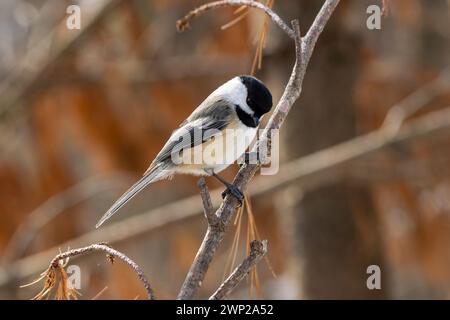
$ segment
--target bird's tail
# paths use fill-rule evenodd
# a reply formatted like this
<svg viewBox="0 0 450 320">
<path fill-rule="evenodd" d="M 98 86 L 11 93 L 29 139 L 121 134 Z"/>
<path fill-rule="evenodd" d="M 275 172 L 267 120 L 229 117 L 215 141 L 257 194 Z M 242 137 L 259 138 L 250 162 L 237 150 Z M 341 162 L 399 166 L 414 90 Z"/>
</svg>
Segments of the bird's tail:
<svg viewBox="0 0 450 320">
<path fill-rule="evenodd" d="M 144 174 L 144 176 L 125 192 L 110 208 L 101 218 L 96 225 L 96 228 L 100 227 L 104 222 L 110 218 L 132 198 L 149 184 L 156 181 L 163 179 L 167 176 L 163 166 L 161 164 L 149 170 Z"/>
</svg>

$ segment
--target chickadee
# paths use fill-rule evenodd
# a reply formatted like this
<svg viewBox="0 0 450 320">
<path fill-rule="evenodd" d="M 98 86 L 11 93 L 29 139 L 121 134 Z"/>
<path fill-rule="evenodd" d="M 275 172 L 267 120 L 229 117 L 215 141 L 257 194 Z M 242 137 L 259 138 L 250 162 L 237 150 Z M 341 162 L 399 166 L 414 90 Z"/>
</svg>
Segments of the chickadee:
<svg viewBox="0 0 450 320">
<path fill-rule="evenodd" d="M 223 170 L 233 163 L 243 155 L 256 136 L 258 126 L 263 115 L 270 111 L 272 104 L 272 97 L 270 92 L 261 81 L 251 76 L 239 76 L 230 80 L 211 93 L 174 132 L 144 174 L 142 178 L 121 196 L 103 216 L 96 225 L 96 229 L 100 226 L 146 186 L 153 182 L 171 177 L 176 174 L 185 174 L 213 176 L 226 186 L 223 196 L 229 193 L 236 197 L 241 202 L 244 194 L 236 187 L 216 174 Z"/>
</svg>

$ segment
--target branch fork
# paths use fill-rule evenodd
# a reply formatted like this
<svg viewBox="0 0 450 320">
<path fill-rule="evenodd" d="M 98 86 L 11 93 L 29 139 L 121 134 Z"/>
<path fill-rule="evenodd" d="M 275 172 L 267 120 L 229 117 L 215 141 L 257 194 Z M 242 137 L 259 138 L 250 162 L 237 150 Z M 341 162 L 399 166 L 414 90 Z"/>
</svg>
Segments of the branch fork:
<svg viewBox="0 0 450 320">
<path fill-rule="evenodd" d="M 241 6 L 255 8 L 263 12 L 289 37 L 294 40 L 296 57 L 294 65 L 288 82 L 281 98 L 274 110 L 260 138 L 260 142 L 254 146 L 251 152 L 257 152 L 259 145 L 270 145 L 271 130 L 280 128 L 294 103 L 299 98 L 305 73 L 316 42 L 333 12 L 340 0 L 325 0 L 323 5 L 305 36 L 301 37 L 298 20 L 292 20 L 290 27 L 270 8 L 259 2 L 248 0 L 220 0 L 203 5 L 193 10 L 177 22 L 177 28 L 180 32 L 186 30 L 193 19 L 212 9 L 229 6 Z M 204 279 L 207 271 L 217 249 L 224 237 L 227 228 L 238 205 L 238 200 L 231 195 L 227 195 L 218 209 L 214 211 L 210 195 L 203 177 L 198 183 L 203 204 L 205 216 L 208 222 L 208 228 L 203 240 L 179 293 L 177 298 L 181 300 L 194 298 Z M 140 267 L 132 260 L 122 253 L 110 247 L 104 243 L 99 243 L 61 253 L 52 260 L 48 268 L 33 284 L 45 278 L 44 289 L 35 297 L 44 298 L 56 284 L 56 270 L 59 270 L 63 277 L 65 273 L 63 269 L 69 257 L 81 255 L 95 251 L 104 251 L 110 259 L 117 258 L 123 261 L 133 269 L 144 286 L 149 299 L 155 299 L 154 291 Z M 267 253 L 267 240 L 259 241 L 254 239 L 251 243 L 250 253 L 220 286 L 210 299 L 214 300 L 226 298 Z M 233 182 L 241 191 L 245 191 L 249 182 L 261 165 L 243 163 Z M 76 293 L 69 291 L 65 287 L 65 281 L 61 281 L 60 285 L 63 298 L 76 298 Z"/>
<path fill-rule="evenodd" d="M 282 96 L 274 110 L 269 121 L 262 134 L 259 142 L 270 144 L 270 130 L 280 128 L 295 101 L 299 98 L 306 69 L 318 38 L 340 0 L 326 0 L 307 33 L 302 39 L 298 20 L 293 20 L 290 27 L 273 11 L 262 3 L 248 0 L 222 0 L 205 4 L 193 10 L 177 22 L 177 29 L 181 32 L 187 29 L 193 19 L 212 9 L 229 6 L 244 6 L 259 9 L 269 16 L 272 21 L 288 36 L 294 40 L 296 57 L 295 63 L 289 80 Z M 206 217 L 209 225 L 201 245 L 178 295 L 178 299 L 182 300 L 194 298 L 203 281 L 210 264 L 219 245 L 224 237 L 226 227 L 230 224 L 233 215 L 238 205 L 238 200 L 228 194 L 214 214 L 205 183 L 201 180 L 199 184 Z M 249 182 L 258 170 L 259 165 L 243 163 L 233 182 L 241 191 L 245 191 Z M 223 297 L 231 291 L 220 288 L 227 287 L 227 279 L 218 290 L 220 292 L 227 292 L 223 296 L 216 292 L 211 298 Z M 217 220 L 224 225 L 216 229 Z M 244 277 L 240 276 L 232 279 L 240 281 Z M 258 144 L 250 151 L 257 152 Z M 252 259 L 256 264 L 259 259 Z M 232 285 L 231 290 L 236 286 Z M 243 265 L 241 264 L 235 271 Z"/>
<path fill-rule="evenodd" d="M 248 274 L 251 270 L 267 253 L 267 240 L 257 241 L 259 240 L 253 240 L 250 245 L 250 253 L 248 257 L 241 263 L 221 285 L 213 295 L 208 300 L 219 300 L 223 299 L 231 293 L 237 286 Z"/>
<path fill-rule="evenodd" d="M 111 261 L 111 257 L 118 258 L 128 265 L 137 275 L 139 279 L 143 284 L 147 292 L 148 297 L 151 301 L 156 299 L 154 292 L 147 278 L 139 265 L 124 254 L 112 248 L 105 243 L 100 243 L 94 244 L 82 248 L 74 249 L 61 253 L 54 257 L 46 271 L 42 274 L 40 278 L 22 287 L 31 285 L 36 283 L 43 279 L 45 279 L 44 289 L 34 298 L 39 299 L 45 298 L 50 292 L 56 284 L 56 269 L 63 275 L 65 274 L 64 268 L 67 263 L 69 258 L 80 255 L 83 255 L 95 251 L 101 251 L 105 252 Z M 65 282 L 66 280 L 63 276 L 61 288 L 66 288 L 62 290 L 58 289 L 58 296 L 69 299 L 72 298 L 76 298 L 76 291 L 70 289 Z"/>
</svg>

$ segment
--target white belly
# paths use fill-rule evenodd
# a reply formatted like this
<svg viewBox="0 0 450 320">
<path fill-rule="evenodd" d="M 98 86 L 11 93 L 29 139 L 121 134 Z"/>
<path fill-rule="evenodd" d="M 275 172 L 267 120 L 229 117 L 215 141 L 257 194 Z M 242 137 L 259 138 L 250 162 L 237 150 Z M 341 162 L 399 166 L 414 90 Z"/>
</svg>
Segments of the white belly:
<svg viewBox="0 0 450 320">
<path fill-rule="evenodd" d="M 222 131 L 209 141 L 184 151 L 182 155 L 182 163 L 178 165 L 176 171 L 180 173 L 186 173 L 198 175 L 206 175 L 205 170 L 217 173 L 225 169 L 243 155 L 249 146 L 254 141 L 257 132 L 257 128 L 250 128 L 240 123 L 237 126 L 228 128 Z"/>
</svg>

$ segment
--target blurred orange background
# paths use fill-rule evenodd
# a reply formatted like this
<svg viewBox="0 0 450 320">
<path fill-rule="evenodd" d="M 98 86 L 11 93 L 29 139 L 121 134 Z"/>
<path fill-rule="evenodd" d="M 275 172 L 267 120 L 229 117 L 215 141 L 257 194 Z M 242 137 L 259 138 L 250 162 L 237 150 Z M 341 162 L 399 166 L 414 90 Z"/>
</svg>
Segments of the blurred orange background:
<svg viewBox="0 0 450 320">
<path fill-rule="evenodd" d="M 191 0 L 103 0 L 75 2 L 81 7 L 81 30 L 66 29 L 66 8 L 74 1 L 8 0 L 0 2 L 0 299 L 30 299 L 41 289 L 40 285 L 18 288 L 38 277 L 58 251 L 104 241 L 131 257 L 142 267 L 160 299 L 175 298 L 201 242 L 206 229 L 195 177 L 177 176 L 174 180 L 155 183 L 135 198 L 105 226 L 95 231 L 95 223 L 122 192 L 140 177 L 175 128 L 215 88 L 236 75 L 250 73 L 265 16 L 253 11 L 231 27 L 221 30 L 221 26 L 240 16 L 233 8 L 218 9 L 201 17 L 183 35 L 176 32 L 175 21 L 205 1 Z M 309 185 L 309 179 L 294 180 L 284 186 L 251 198 L 259 236 L 269 241 L 268 262 L 258 264 L 260 291 L 254 290 L 252 281 L 243 281 L 231 298 L 305 299 L 326 298 L 447 298 L 450 293 L 450 170 L 450 124 L 438 130 L 396 143 L 324 172 L 331 178 Z M 381 30 L 368 30 L 366 8 L 381 1 L 342 1 L 318 41 L 306 74 L 303 91 L 281 131 L 281 168 L 293 161 L 377 130 L 392 107 L 415 91 L 425 91 L 410 100 L 421 107 L 403 123 L 402 129 L 438 112 L 447 117 L 450 100 L 450 76 L 441 73 L 449 65 L 450 2 L 446 0 L 389 0 L 389 13 L 381 19 Z M 101 299 L 145 299 L 145 291 L 133 272 L 119 261 L 111 265 L 100 252 L 70 260 L 81 267 L 81 299 L 90 299 L 102 290 Z M 269 28 L 260 68 L 255 75 L 267 84 L 277 102 L 288 79 L 294 60 L 293 42 L 272 24 Z M 230 227 L 198 296 L 205 299 L 218 287 L 229 268 L 231 246 L 237 230 L 240 234 L 236 264 L 246 256 L 247 218 L 244 213 L 239 231 L 237 225 Z M 287 21 L 299 18 L 303 32 L 307 30 L 323 1 L 275 0 L 272 8 Z M 366 285 L 368 265 L 381 266 L 382 290 L 369 290 Z M 217 201 L 223 187 L 209 178 L 207 183 Z M 273 176 L 258 176 L 253 181 L 269 184 Z M 233 166 L 224 173 L 230 181 L 239 167 Z M 427 88 L 438 77 L 442 77 L 438 87 Z"/>
</svg>

